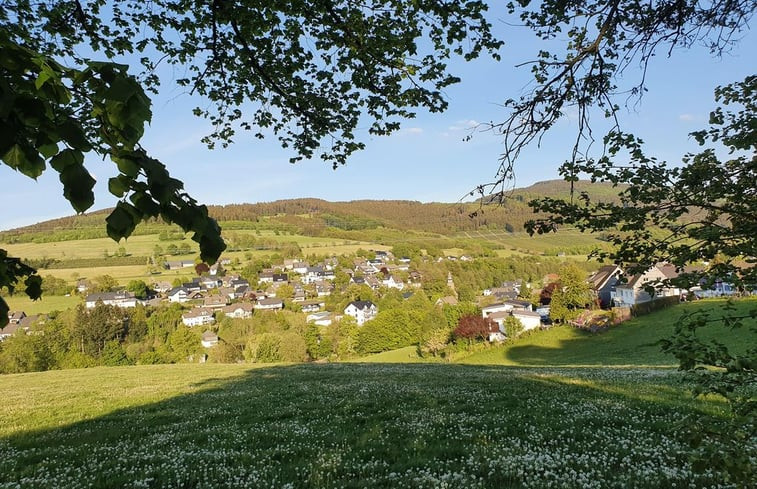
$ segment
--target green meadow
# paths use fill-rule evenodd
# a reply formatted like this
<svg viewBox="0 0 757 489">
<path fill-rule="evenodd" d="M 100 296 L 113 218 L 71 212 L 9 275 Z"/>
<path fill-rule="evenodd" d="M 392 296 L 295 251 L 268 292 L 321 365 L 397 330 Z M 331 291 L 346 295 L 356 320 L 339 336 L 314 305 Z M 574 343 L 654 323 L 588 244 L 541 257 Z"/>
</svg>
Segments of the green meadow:
<svg viewBox="0 0 757 489">
<path fill-rule="evenodd" d="M 269 365 L 255 369 L 247 365 L 175 365 L 103 368 L 1 376 L 0 390 L 5 394 L 0 409 L 0 488 L 69 488 L 174 487 L 256 488 L 407 487 L 528 488 L 729 487 L 717 473 L 696 473 L 689 464 L 688 447 L 676 437 L 677 427 L 688 414 L 698 413 L 718 422 L 722 407 L 718 402 L 692 401 L 681 375 L 672 369 L 521 368 L 501 366 L 368 364 Z"/>
<path fill-rule="evenodd" d="M 690 462 L 691 448 L 678 436 L 689 415 L 697 415 L 713 426 L 723 419 L 726 405 L 716 398 L 692 399 L 690 383 L 660 351 L 656 341 L 670 333 L 679 314 L 714 305 L 712 300 L 662 310 L 595 335 L 562 326 L 535 332 L 510 344 L 447 360 L 421 363 L 413 347 L 380 354 L 352 363 L 316 363 L 291 365 L 189 364 L 80 369 L 0 376 L 0 489 L 49 487 L 78 488 L 191 487 L 226 488 L 356 488 L 373 487 L 452 488 L 732 488 L 717 471 L 696 472 Z M 708 334 L 729 345 L 744 348 L 757 340 L 741 330 L 716 330 Z M 744 450 L 757 457 L 757 440 L 743 446 Z M 738 302 L 738 308 L 755 307 L 756 300 Z"/>
</svg>

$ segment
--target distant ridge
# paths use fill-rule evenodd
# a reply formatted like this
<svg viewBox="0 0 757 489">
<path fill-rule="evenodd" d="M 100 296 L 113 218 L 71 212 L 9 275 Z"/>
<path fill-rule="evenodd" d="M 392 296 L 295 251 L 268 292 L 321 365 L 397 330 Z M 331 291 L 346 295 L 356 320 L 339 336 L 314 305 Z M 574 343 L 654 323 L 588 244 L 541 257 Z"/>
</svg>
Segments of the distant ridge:
<svg viewBox="0 0 757 489">
<path fill-rule="evenodd" d="M 408 231 L 412 230 L 442 234 L 450 234 L 481 229 L 506 229 L 512 231 L 522 231 L 524 222 L 534 217 L 527 203 L 537 197 L 570 198 L 570 184 L 562 180 L 547 180 L 508 192 L 508 198 L 503 205 L 491 205 L 475 203 L 424 203 L 408 200 L 357 200 L 345 202 L 332 202 L 315 198 L 297 198 L 250 204 L 208 205 L 210 214 L 225 225 L 225 229 L 234 229 L 236 222 L 254 222 L 264 229 L 268 223 L 274 228 L 283 226 L 303 234 L 318 235 L 328 228 L 347 230 L 371 229 L 382 227 Z M 0 241 L 8 241 L 21 234 L 60 231 L 88 230 L 87 237 L 105 237 L 104 219 L 112 209 L 103 209 L 88 213 L 50 220 L 0 233 Z M 610 185 L 579 181 L 574 184 L 574 192 L 587 192 L 598 200 L 617 199 L 617 190 Z M 157 233 L 164 223 L 153 221 L 137 227 L 137 234 Z"/>
</svg>

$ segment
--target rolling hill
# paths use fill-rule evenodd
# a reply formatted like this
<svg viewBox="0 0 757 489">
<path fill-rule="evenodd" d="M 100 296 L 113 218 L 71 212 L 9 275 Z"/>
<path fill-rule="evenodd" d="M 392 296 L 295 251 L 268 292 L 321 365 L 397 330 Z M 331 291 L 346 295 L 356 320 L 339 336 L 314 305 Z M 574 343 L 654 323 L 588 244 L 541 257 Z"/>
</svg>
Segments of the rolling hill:
<svg viewBox="0 0 757 489">
<path fill-rule="evenodd" d="M 333 236 L 339 238 L 352 238 L 344 232 L 378 229 L 389 229 L 447 235 L 468 231 L 488 230 L 503 231 L 522 231 L 524 223 L 535 216 L 526 203 L 537 197 L 570 198 L 570 185 L 561 179 L 536 183 L 529 187 L 512 190 L 503 204 L 477 203 L 424 203 L 413 201 L 389 200 L 385 201 L 361 200 L 346 202 L 331 202 L 319 199 L 303 198 L 253 204 L 235 204 L 220 206 L 209 206 L 209 212 L 227 229 L 260 229 L 279 230 L 309 236 Z M 16 229 L 0 232 L 0 242 L 7 243 L 57 241 L 106 237 L 103 221 L 111 209 L 104 209 L 85 214 L 51 220 Z M 615 190 L 609 185 L 578 181 L 575 187 L 576 192 L 587 191 L 596 199 L 612 199 Z M 158 220 L 139 225 L 134 235 L 156 234 L 167 227 Z"/>
</svg>

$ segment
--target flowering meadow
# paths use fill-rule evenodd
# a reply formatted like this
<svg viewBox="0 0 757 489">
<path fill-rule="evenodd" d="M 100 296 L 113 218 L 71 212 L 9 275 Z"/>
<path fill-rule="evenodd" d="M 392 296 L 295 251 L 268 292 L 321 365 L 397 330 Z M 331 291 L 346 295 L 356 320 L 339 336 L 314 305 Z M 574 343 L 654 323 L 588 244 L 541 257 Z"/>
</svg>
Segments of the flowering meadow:
<svg viewBox="0 0 757 489">
<path fill-rule="evenodd" d="M 586 368 L 518 368 L 501 366 L 350 364 L 310 364 L 253 368 L 241 365 L 177 365 L 89 369 L 0 376 L 0 488 L 362 488 L 366 487 L 419 488 L 731 488 L 717 472 L 696 473 L 689 462 L 690 448 L 677 437 L 681 421 L 692 412 L 704 413 L 716 422 L 724 406 L 715 400 L 693 401 L 681 374 L 671 369 Z M 743 449 L 755 456 L 757 440 Z"/>
</svg>

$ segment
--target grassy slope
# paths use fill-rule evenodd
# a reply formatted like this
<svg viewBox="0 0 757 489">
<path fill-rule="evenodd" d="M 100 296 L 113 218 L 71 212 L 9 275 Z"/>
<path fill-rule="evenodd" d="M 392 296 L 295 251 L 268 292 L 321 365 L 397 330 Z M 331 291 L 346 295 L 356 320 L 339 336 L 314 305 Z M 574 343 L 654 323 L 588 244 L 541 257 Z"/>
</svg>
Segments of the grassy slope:
<svg viewBox="0 0 757 489">
<path fill-rule="evenodd" d="M 529 336 L 510 344 L 474 354 L 461 361 L 465 363 L 532 366 L 551 365 L 676 365 L 676 360 L 660 351 L 659 340 L 672 336 L 677 319 L 684 313 L 713 308 L 725 301 L 701 301 L 696 303 L 682 305 L 637 318 L 612 328 L 605 333 L 593 334 L 567 326 L 558 326 L 542 332 L 535 332 Z M 745 328 L 731 330 L 717 324 L 702 330 L 702 338 L 717 339 L 737 351 L 757 342 L 757 338 Z M 757 300 L 752 299 L 737 302 L 739 309 L 745 311 L 749 308 L 757 307 Z"/>
<path fill-rule="evenodd" d="M 79 304 L 83 300 L 81 296 L 44 296 L 41 300 L 33 301 L 22 293 L 18 293 L 9 297 L 4 297 L 11 311 L 22 311 L 29 315 L 47 313 L 54 311 L 63 311 L 74 307 Z"/>
<path fill-rule="evenodd" d="M 677 361 L 661 351 L 657 341 L 672 336 L 675 323 L 682 313 L 711 308 L 725 303 L 725 301 L 710 300 L 678 306 L 628 321 L 603 333 L 593 334 L 567 326 L 555 326 L 547 330 L 534 332 L 511 343 L 494 347 L 465 356 L 458 355 L 452 362 L 484 365 L 545 366 L 675 366 Z M 702 338 L 717 339 L 736 351 L 740 351 L 757 342 L 757 337 L 745 328 L 732 330 L 715 325 L 702 330 Z M 362 362 L 408 363 L 428 361 L 417 357 L 415 346 L 361 358 Z M 757 307 L 757 298 L 737 302 L 737 307 L 743 311 Z"/>
<path fill-rule="evenodd" d="M 312 364 L 308 365 L 253 368 L 248 366 L 178 365 L 106 368 L 0 376 L 0 483 L 0 487 L 28 488 L 47 487 L 266 487 L 321 488 L 407 487 L 424 488 L 590 487 L 710 487 L 719 477 L 701 478 L 690 473 L 685 447 L 676 437 L 676 423 L 693 410 L 718 413 L 718 403 L 693 402 L 681 386 L 677 372 L 594 369 L 519 369 L 501 366 Z"/>
</svg>

